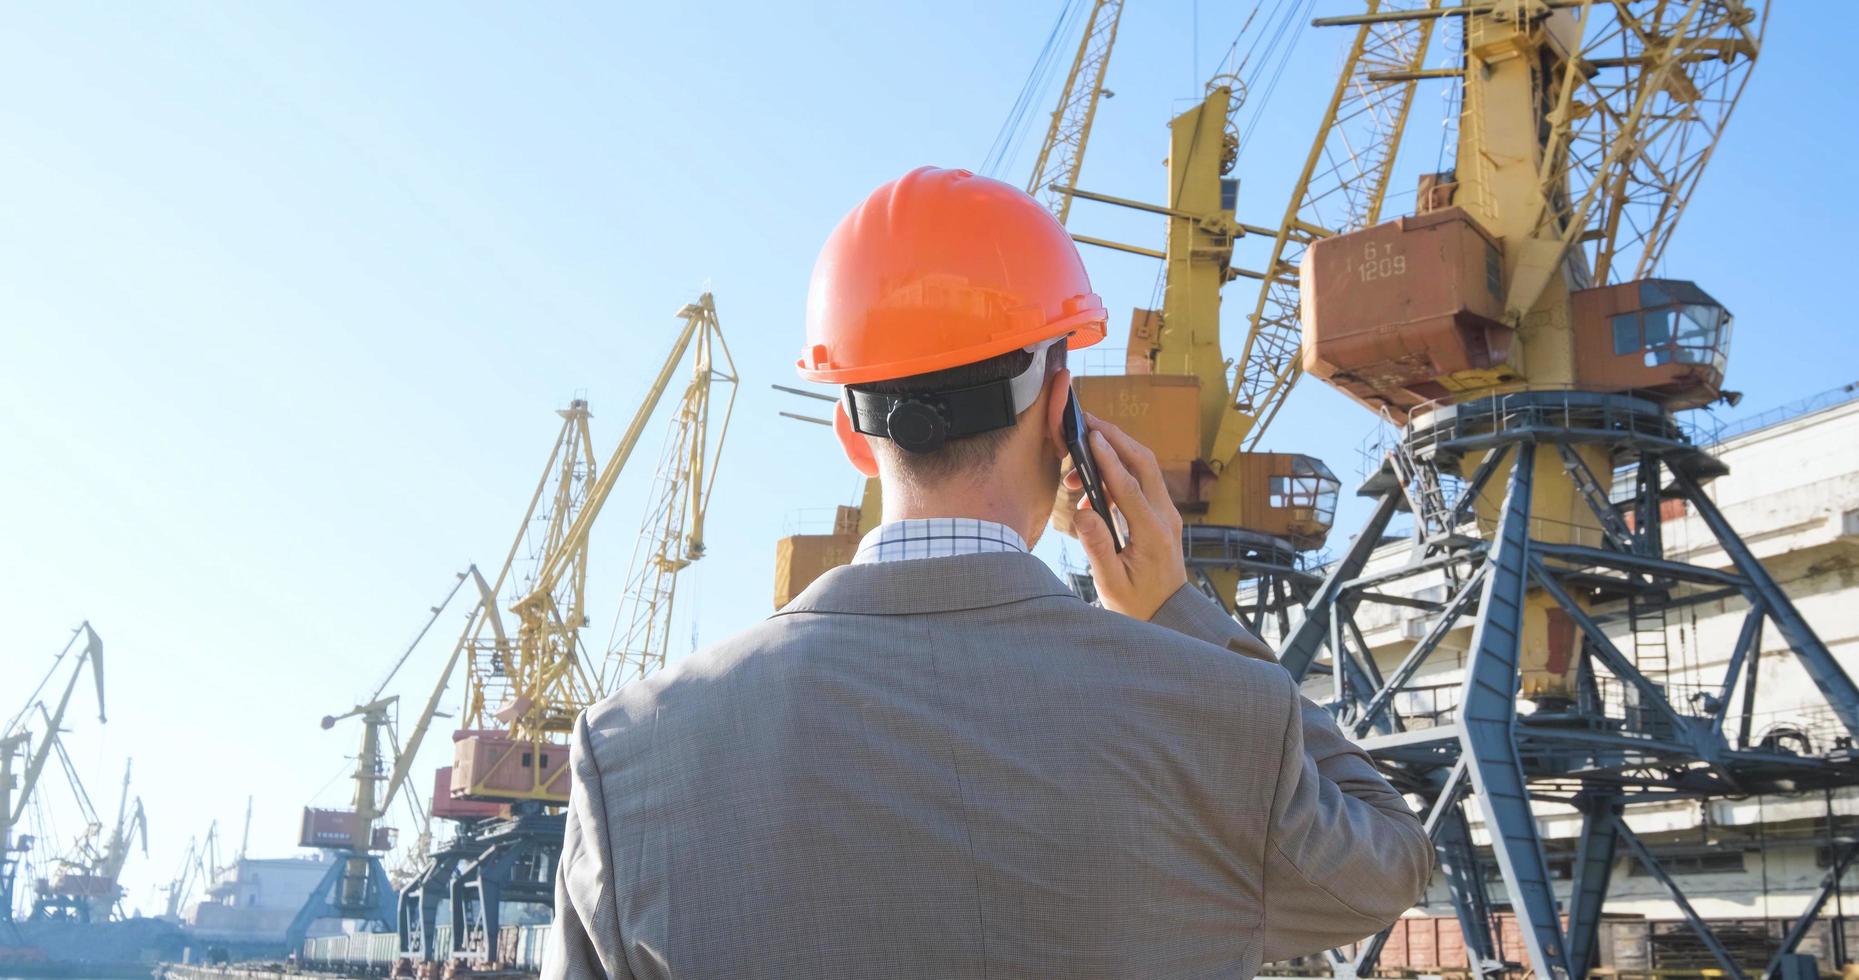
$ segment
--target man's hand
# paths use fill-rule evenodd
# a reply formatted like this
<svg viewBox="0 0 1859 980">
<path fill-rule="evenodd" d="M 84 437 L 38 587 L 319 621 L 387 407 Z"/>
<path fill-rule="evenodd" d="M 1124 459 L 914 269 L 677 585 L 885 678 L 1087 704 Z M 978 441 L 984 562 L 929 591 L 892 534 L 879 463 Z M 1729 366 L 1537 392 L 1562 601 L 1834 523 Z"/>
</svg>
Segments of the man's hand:
<svg viewBox="0 0 1859 980">
<path fill-rule="evenodd" d="M 1168 492 L 1154 453 L 1113 425 L 1087 413 L 1088 443 L 1110 503 L 1128 528 L 1128 543 L 1120 554 L 1114 548 L 1111 530 L 1082 497 L 1073 516 L 1074 530 L 1088 558 L 1097 592 L 1105 608 L 1146 621 L 1186 582 L 1182 545 L 1182 520 Z M 1083 489 L 1077 470 L 1065 475 L 1064 486 L 1073 492 Z"/>
</svg>

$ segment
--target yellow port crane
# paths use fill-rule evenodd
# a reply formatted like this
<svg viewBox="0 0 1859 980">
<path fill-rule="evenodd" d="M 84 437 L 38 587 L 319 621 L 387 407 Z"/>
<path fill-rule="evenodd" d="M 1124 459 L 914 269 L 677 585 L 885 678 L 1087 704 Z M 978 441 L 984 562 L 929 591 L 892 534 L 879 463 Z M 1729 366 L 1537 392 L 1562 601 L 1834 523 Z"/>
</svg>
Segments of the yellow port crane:
<svg viewBox="0 0 1859 980">
<path fill-rule="evenodd" d="M 703 526 L 738 382 L 710 292 L 677 313 L 684 322 L 669 353 L 604 468 L 595 469 L 586 402 L 578 400 L 562 413 L 563 425 L 495 588 L 502 584 L 535 523 L 542 524 L 536 566 L 512 608 L 519 620 L 514 637 L 479 637 L 472 645 L 461 737 L 457 741 L 451 791 L 453 798 L 505 802 L 531 800 L 559 806 L 567 801 L 566 744 L 557 740 L 571 728 L 575 716 L 624 680 L 640 676 L 664 662 L 676 572 L 703 555 Z M 579 631 L 588 621 L 586 582 L 590 531 L 687 352 L 694 352 L 692 373 L 672 422 L 672 432 L 623 608 L 625 630 L 619 642 L 601 655 L 589 657 Z M 714 441 L 709 434 L 712 389 L 719 384 L 729 388 Z"/>
<path fill-rule="evenodd" d="M 350 807 L 342 809 L 307 807 L 303 810 L 299 846 L 324 849 L 333 860 L 285 930 L 288 944 L 300 943 L 314 922 L 325 919 L 351 920 L 382 932 L 394 927 L 397 894 L 379 856 L 397 845 L 395 829 L 379 825 L 408 777 L 423 738 L 437 714 L 437 706 L 466 647 L 470 633 L 486 608 L 495 611 L 494 595 L 474 565 L 458 575 L 443 601 L 429 609 L 429 617 L 364 702 L 320 721 L 325 731 L 350 718 L 362 719 L 361 739 L 351 777 L 354 787 Z M 384 691 L 468 579 L 475 584 L 480 597 L 404 747 L 399 742 L 393 711 L 400 698 Z M 407 796 L 418 824 L 425 822 L 417 793 Z M 203 875 L 210 880 L 213 869 L 210 863 Z M 175 887 L 185 884 L 185 868 Z M 208 846 L 213 844 L 214 832 L 209 829 Z"/>
<path fill-rule="evenodd" d="M 705 293 L 677 313 L 682 323 L 669 352 L 615 449 L 602 466 L 594 457 L 587 402 L 577 399 L 561 412 L 562 424 L 503 565 L 472 616 L 394 774 L 398 782 L 462 652 L 467 653 L 464 704 L 451 767 L 438 771 L 430 816 L 458 821 L 458 834 L 423 851 L 399 892 L 397 920 L 402 952 L 411 960 L 428 964 L 447 957 L 469 964 L 495 964 L 502 908 L 510 904 L 546 907 L 552 900 L 564 818 L 549 811 L 566 803 L 569 791 L 567 734 L 579 712 L 621 685 L 650 673 L 666 661 L 678 574 L 705 554 L 704 527 L 739 380 L 721 330 L 712 293 Z M 587 572 L 592 528 L 687 354 L 692 370 L 675 409 L 608 647 L 591 649 L 581 635 L 588 622 Z M 506 630 L 495 600 L 509 583 L 518 591 L 510 609 L 519 617 L 514 633 Z M 438 909 L 450 908 L 450 947 L 439 948 Z M 720 386 L 727 387 L 714 431 L 712 411 Z M 528 574 L 517 573 L 520 558 L 534 562 Z"/>
<path fill-rule="evenodd" d="M 1827 765 L 1829 788 L 1853 781 L 1807 745 L 1773 768 L 1752 735 L 1758 665 L 1786 652 L 1840 725 L 1833 747 L 1859 736 L 1859 689 L 1704 487 L 1725 469 L 1676 414 L 1723 398 L 1730 313 L 1695 282 L 1667 277 L 1660 259 L 1761 53 L 1768 6 L 1757 0 L 1520 0 L 1456 2 L 1401 0 L 1315 21 L 1355 33 L 1286 226 L 1297 233 L 1270 272 L 1282 279 L 1296 254 L 1297 287 L 1273 302 L 1302 328 L 1301 367 L 1399 427 L 1364 490 L 1375 510 L 1277 653 L 1298 679 L 1328 655 L 1336 714 L 1396 785 L 1422 799 L 1473 974 L 1492 977 L 1526 968 L 1541 978 L 1590 976 L 1613 869 L 1623 849 L 1667 889 L 1700 944 L 1727 977 L 1746 971 L 1626 818 L 1630 806 L 1650 799 L 1709 811 L 1715 800 L 1798 788 L 1795 765 Z M 1673 615 L 1714 593 L 1747 609 L 1741 630 L 1704 640 L 1722 659 L 1671 650 Z M 1355 621 L 1356 608 L 1407 602 L 1427 612 L 1419 638 L 1372 648 Z M 1581 818 L 1567 891 L 1554 880 L 1539 826 L 1542 805 L 1571 806 Z M 1814 969 L 1794 954 L 1839 883 L 1837 871 L 1768 952 L 1767 976 Z M 1412 89 L 1440 82 L 1451 98 L 1444 141 L 1402 139 Z M 1413 514 L 1406 561 L 1363 575 L 1395 513 Z M 1386 934 L 1331 957 L 1339 975 L 1369 975 Z M 1674 505 L 1710 537 L 1669 554 L 1662 537 Z M 1496 866 L 1512 919 L 1501 944 L 1483 866 Z M 1412 210 L 1389 218 L 1391 173 L 1414 178 Z M 1457 42 L 1430 66 L 1424 56 L 1440 34 Z M 1469 814 L 1479 817 L 1490 860 L 1475 851 Z M 1438 649 L 1453 649 L 1454 664 L 1437 673 Z"/>
<path fill-rule="evenodd" d="M 191 837 L 175 876 L 162 888 L 165 894 L 163 918 L 179 924 L 197 882 L 209 889 L 213 886 L 218 863 L 217 853 L 217 819 L 211 821 L 204 837 Z"/>
<path fill-rule="evenodd" d="M 4 730 L 0 730 L 0 923 L 13 921 L 16 875 L 22 860 L 33 844 L 30 836 L 16 833 L 35 791 L 47 761 L 59 743 L 58 736 L 85 665 L 89 664 L 95 680 L 99 723 L 105 722 L 102 641 L 87 620 L 76 629 L 45 675 Z M 46 710 L 38 697 L 63 664 L 81 635 L 86 641 L 71 662 L 69 678 L 54 709 Z M 37 705 L 47 723 L 35 749 L 30 731 L 25 726 L 26 716 Z M 27 759 L 16 789 L 15 759 L 23 755 Z"/>
<path fill-rule="evenodd" d="M 1730 316 L 1694 283 L 1655 277 L 1661 255 L 1747 81 L 1760 47 L 1767 6 L 1748 0 L 1594 3 L 1563 0 L 1462 6 L 1372 2 L 1363 13 L 1318 19 L 1316 25 L 1355 27 L 1355 36 L 1286 224 L 1300 229 L 1299 288 L 1273 294 L 1274 316 L 1302 319 L 1303 367 L 1397 424 L 1432 425 L 1436 419 L 1463 419 L 1439 409 L 1504 392 L 1633 392 L 1664 411 L 1696 407 L 1721 397 Z M 1567 479 L 1535 478 L 1529 508 L 1547 540 L 1582 546 L 1631 534 L 1603 503 L 1613 488 L 1616 450 L 1603 440 L 1571 445 L 1546 442 L 1531 451 L 1535 472 L 1565 471 Z M 1459 98 L 1450 169 L 1420 175 L 1413 214 L 1385 222 L 1381 215 L 1414 87 L 1430 80 L 1452 85 Z M 1524 600 L 1522 673 L 1525 696 L 1556 701 L 1573 699 L 1579 635 L 1551 596 L 1533 589 Z M 1501 487 L 1517 456 L 1473 450 L 1445 472 L 1406 453 L 1397 458 L 1398 478 L 1413 483 L 1421 522 L 1444 520 L 1442 477 Z M 1437 22 L 1458 19 L 1464 44 L 1455 63 L 1429 70 L 1422 64 Z M 1494 496 L 1471 509 L 1486 535 L 1496 523 Z M 1347 189 L 1345 210 L 1321 210 L 1333 187 Z M 1648 668 L 1662 672 L 1664 653 L 1648 641 Z"/>
</svg>

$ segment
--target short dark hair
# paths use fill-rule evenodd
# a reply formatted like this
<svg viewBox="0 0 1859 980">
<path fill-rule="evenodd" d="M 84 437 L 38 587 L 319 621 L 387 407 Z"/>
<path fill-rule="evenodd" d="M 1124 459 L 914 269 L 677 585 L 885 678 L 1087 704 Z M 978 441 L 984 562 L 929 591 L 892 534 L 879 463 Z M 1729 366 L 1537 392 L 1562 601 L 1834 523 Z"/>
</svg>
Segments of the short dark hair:
<svg viewBox="0 0 1859 980">
<path fill-rule="evenodd" d="M 937 449 L 927 453 L 914 453 L 901 449 L 887 439 L 873 439 L 892 455 L 900 471 L 915 481 L 938 482 L 966 470 L 977 470 L 989 466 L 1014 429 L 1009 426 L 974 435 L 950 439 Z M 852 385 L 855 390 L 895 396 L 934 393 L 1010 379 L 1027 370 L 1036 354 L 1022 348 L 986 359 L 957 367 L 886 381 Z M 1065 365 L 1066 344 L 1059 342 L 1047 348 L 1045 372 L 1047 379 Z"/>
</svg>

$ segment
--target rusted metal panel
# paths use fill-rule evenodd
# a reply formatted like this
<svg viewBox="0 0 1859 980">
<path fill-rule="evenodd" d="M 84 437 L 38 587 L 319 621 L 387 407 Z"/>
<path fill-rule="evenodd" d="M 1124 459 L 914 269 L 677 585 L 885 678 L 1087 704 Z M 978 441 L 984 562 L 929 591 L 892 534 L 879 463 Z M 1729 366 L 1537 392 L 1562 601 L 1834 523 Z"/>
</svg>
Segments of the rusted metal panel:
<svg viewBox="0 0 1859 980">
<path fill-rule="evenodd" d="M 774 601 L 776 609 L 783 607 L 826 571 L 850 562 L 861 539 L 856 532 L 857 521 L 855 517 L 852 532 L 829 534 L 795 535 L 780 539 L 776 542 L 776 563 Z"/>
<path fill-rule="evenodd" d="M 474 732 L 455 737 L 454 766 L 450 790 L 453 799 L 535 798 L 567 801 L 569 781 L 566 777 L 569 748 L 565 745 L 517 740 L 503 733 Z"/>
<path fill-rule="evenodd" d="M 1661 401 L 1674 410 L 1699 407 L 1721 396 L 1730 326 L 1728 313 L 1696 285 L 1688 281 L 1647 279 L 1573 292 L 1571 296 L 1577 386 L 1591 391 L 1634 391 Z"/>
<path fill-rule="evenodd" d="M 454 769 L 448 766 L 436 770 L 430 812 L 432 816 L 447 819 L 478 819 L 497 816 L 504 812 L 504 806 L 497 803 L 453 798 L 451 794 L 451 779 Z"/>
<path fill-rule="evenodd" d="M 1449 394 L 1438 379 L 1458 372 L 1498 368 L 1509 358 L 1514 333 L 1503 321 L 1501 247 L 1462 209 L 1454 207 L 1419 216 L 1412 216 L 1312 243 L 1303 258 L 1301 295 L 1305 369 L 1372 408 L 1387 408 L 1400 422 L 1415 405 Z"/>
</svg>

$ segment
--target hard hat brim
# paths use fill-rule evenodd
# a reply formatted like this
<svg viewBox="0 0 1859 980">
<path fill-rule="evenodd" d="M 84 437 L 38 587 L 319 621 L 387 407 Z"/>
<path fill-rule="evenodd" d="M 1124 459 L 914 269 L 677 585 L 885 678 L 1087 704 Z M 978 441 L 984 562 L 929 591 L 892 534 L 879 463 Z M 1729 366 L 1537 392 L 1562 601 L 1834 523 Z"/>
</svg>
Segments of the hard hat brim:
<svg viewBox="0 0 1859 980">
<path fill-rule="evenodd" d="M 1033 329 L 992 338 L 986 343 L 920 357 L 878 364 L 865 364 L 844 368 L 810 365 L 805 358 L 797 361 L 797 369 L 802 378 L 811 382 L 846 385 L 895 380 L 966 365 L 1067 335 L 1067 350 L 1076 350 L 1091 346 L 1103 340 L 1107 332 L 1107 312 L 1097 294 L 1086 294 L 1069 303 L 1083 308 Z"/>
</svg>

